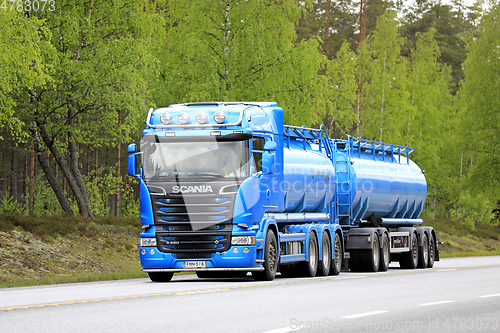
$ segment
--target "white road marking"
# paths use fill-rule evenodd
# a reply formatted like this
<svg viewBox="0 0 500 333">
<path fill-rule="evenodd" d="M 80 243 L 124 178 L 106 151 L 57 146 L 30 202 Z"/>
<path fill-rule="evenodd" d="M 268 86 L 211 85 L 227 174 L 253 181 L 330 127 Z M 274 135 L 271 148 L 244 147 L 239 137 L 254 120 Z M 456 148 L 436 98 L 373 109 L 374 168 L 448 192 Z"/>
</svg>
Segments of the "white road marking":
<svg viewBox="0 0 500 333">
<path fill-rule="evenodd" d="M 293 332 L 291 331 L 295 330 L 290 327 L 283 327 L 285 328 L 281 328 L 267 331 L 261 333 L 282 333 Z"/>
<path fill-rule="evenodd" d="M 484 298 L 495 297 L 499 297 L 500 295 L 500 294 L 489 294 L 491 295 L 488 295 L 478 296 Z"/>
<path fill-rule="evenodd" d="M 455 301 L 440 301 L 438 302 L 434 302 L 422 304 L 419 305 L 421 306 L 429 306 L 442 304 L 451 303 Z"/>
<path fill-rule="evenodd" d="M 343 316 L 342 318 L 347 319 L 354 319 L 363 317 L 368 316 L 384 313 L 389 312 L 387 311 L 371 311 L 373 312 L 369 312 L 357 314 L 347 316 Z"/>
</svg>

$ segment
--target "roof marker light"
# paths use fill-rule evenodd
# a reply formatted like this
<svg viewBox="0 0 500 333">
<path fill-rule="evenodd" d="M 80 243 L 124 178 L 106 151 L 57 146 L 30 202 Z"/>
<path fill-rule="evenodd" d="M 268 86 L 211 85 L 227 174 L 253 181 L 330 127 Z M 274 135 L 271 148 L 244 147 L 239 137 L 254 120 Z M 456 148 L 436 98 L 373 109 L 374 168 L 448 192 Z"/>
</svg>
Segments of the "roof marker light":
<svg viewBox="0 0 500 333">
<path fill-rule="evenodd" d="M 171 121 L 172 118 L 170 113 L 166 112 L 165 112 L 161 114 L 160 119 L 160 120 L 163 124 L 168 125 Z"/>
<path fill-rule="evenodd" d="M 224 112 L 220 111 L 217 111 L 214 115 L 214 120 L 219 124 L 223 123 L 225 119 L 225 115 Z"/>
<path fill-rule="evenodd" d="M 189 120 L 189 114 L 185 112 L 181 112 L 178 116 L 178 121 L 182 124 L 187 124 Z"/>
<path fill-rule="evenodd" d="M 199 112 L 198 112 L 196 116 L 196 120 L 199 124 L 203 124 L 207 122 L 208 116 L 205 112 L 201 111 Z"/>
</svg>

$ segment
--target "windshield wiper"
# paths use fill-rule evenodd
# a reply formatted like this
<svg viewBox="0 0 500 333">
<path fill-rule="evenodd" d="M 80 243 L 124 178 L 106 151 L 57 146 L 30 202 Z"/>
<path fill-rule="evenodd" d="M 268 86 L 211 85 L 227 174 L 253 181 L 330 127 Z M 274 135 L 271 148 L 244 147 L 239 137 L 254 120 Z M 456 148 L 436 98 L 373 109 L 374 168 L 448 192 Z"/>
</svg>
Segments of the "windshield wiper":
<svg viewBox="0 0 500 333">
<path fill-rule="evenodd" d="M 220 174 L 210 173 L 202 173 L 199 172 L 195 173 L 191 173 L 190 176 L 194 175 L 196 176 L 209 177 L 220 178 L 224 176 Z"/>
</svg>

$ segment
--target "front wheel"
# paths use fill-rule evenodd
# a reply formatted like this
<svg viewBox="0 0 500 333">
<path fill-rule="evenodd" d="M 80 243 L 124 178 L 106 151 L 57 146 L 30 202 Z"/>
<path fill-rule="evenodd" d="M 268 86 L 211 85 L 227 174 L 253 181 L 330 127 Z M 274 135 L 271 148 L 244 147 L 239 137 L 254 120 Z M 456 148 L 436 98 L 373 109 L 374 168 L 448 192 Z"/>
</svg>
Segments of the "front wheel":
<svg viewBox="0 0 500 333">
<path fill-rule="evenodd" d="M 149 272 L 148 274 L 151 281 L 154 282 L 167 282 L 171 281 L 172 278 L 174 273 L 172 272 Z"/>
<path fill-rule="evenodd" d="M 264 281 L 271 281 L 275 278 L 278 266 L 278 246 L 276 236 L 272 230 L 268 230 L 266 236 L 266 240 L 264 252 L 264 271 L 252 272 L 252 276 L 253 276 L 255 280 Z"/>
</svg>

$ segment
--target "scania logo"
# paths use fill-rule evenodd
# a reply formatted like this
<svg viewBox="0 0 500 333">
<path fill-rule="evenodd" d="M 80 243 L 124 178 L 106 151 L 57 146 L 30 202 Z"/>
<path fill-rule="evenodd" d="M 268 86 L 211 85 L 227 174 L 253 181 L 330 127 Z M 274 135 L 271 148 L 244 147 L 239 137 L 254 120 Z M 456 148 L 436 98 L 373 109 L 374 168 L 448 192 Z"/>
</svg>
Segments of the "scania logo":
<svg viewBox="0 0 500 333">
<path fill-rule="evenodd" d="M 201 186 L 173 186 L 172 188 L 172 192 L 175 193 L 183 193 L 181 194 L 188 193 L 213 193 L 213 188 L 209 185 L 203 185 Z"/>
</svg>

